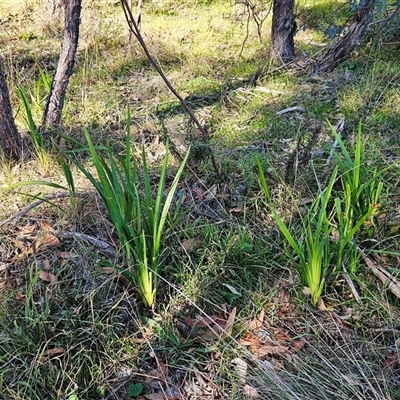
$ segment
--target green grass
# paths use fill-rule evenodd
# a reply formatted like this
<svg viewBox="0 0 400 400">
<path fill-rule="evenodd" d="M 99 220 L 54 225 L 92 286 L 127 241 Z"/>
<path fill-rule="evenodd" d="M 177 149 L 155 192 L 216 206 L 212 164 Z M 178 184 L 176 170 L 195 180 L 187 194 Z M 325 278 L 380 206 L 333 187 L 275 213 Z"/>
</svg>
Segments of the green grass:
<svg viewBox="0 0 400 400">
<path fill-rule="evenodd" d="M 211 390 L 217 397 L 235 400 L 250 399 L 247 383 L 264 399 L 330 399 L 345 398 L 398 399 L 399 299 L 359 261 L 350 277 L 360 296 L 359 304 L 329 250 L 339 250 L 335 235 L 343 234 L 346 245 L 356 242 L 369 252 L 370 257 L 395 275 L 399 249 L 399 69 L 395 50 L 389 46 L 365 45 L 332 74 L 312 79 L 298 69 L 271 69 L 267 60 L 270 18 L 265 21 L 260 42 L 253 22 L 241 55 L 247 21 L 224 0 L 144 3 L 141 30 L 151 53 L 158 59 L 165 73 L 208 130 L 210 142 L 206 145 L 177 102 L 153 70 L 136 43 L 128 40 L 128 32 L 119 3 L 105 1 L 84 3 L 78 56 L 67 94 L 61 131 L 53 137 L 55 146 L 49 150 L 46 169 L 37 159 L 17 165 L 4 164 L 0 169 L 0 221 L 47 194 L 60 192 L 67 197 L 53 198 L 0 226 L 0 399 L 71 399 L 134 398 L 142 384 L 140 396 L 164 396 L 154 375 L 163 374 L 163 391 L 186 399 L 197 397 L 187 393 Z M 31 111 L 30 128 L 39 123 L 46 92 L 42 74 L 53 75 L 63 32 L 44 15 L 42 2 L 31 2 L 12 15 L 2 7 L 3 28 L 0 34 L 11 97 L 19 129 L 27 131 L 27 111 Z M 191 152 L 176 190 L 183 195 L 180 209 L 175 208 L 175 196 L 159 249 L 155 305 L 150 311 L 143 303 L 136 275 L 127 281 L 119 272 L 128 266 L 123 243 L 109 214 L 113 199 L 107 208 L 87 177 L 104 189 L 96 163 L 129 183 L 131 208 L 141 204 L 151 216 L 155 204 L 149 200 L 167 198 L 183 156 L 191 145 Z M 343 24 L 345 12 L 343 2 L 299 2 L 298 13 L 308 29 L 295 37 L 297 47 L 313 54 L 328 24 Z M 313 271 L 319 273 L 312 300 L 304 289 L 310 265 L 303 256 L 292 251 L 308 242 L 303 251 L 314 255 Z M 344 115 L 343 142 L 328 166 L 326 161 L 336 137 L 325 120 L 335 123 Z M 261 347 L 287 346 L 289 353 L 257 355 L 257 342 Z M 359 187 L 376 193 L 363 206 L 356 199 Z M 236 307 L 236 319 L 230 332 L 221 334 L 221 327 Z M 40 244 L 50 227 L 60 243 L 55 246 Z M 169 141 L 171 156 L 164 168 L 165 186 L 159 184 L 163 177 L 161 167 Z M 379 204 L 379 212 L 362 223 L 371 203 Z M 220 174 L 210 164 L 208 144 L 214 151 Z M 81 170 L 68 162 L 68 170 L 63 154 L 73 154 Z M 132 166 L 137 165 L 138 181 L 126 179 Z M 275 113 L 292 106 L 302 107 L 304 112 Z M 139 234 L 126 243 L 137 253 Z M 248 88 L 249 79 L 258 70 L 262 71 L 254 86 Z M 47 185 L 20 186 L 23 181 L 45 181 Z M 133 275 L 138 268 L 134 256 L 129 265 Z M 326 251 L 322 261 L 317 232 Z M 146 170 L 142 169 L 142 147 L 146 154 Z M 258 326 L 254 321 L 263 312 L 265 316 Z M 288 167 L 294 178 L 285 182 Z M 27 101 L 21 106 L 20 87 Z M 57 278 L 48 283 L 45 272 Z M 348 235 L 358 223 L 359 233 Z M 349 216 L 359 215 L 348 226 Z M 330 196 L 323 197 L 330 182 Z M 361 143 L 357 128 L 361 120 Z M 125 113 L 129 104 L 131 119 Z M 88 152 L 87 138 L 93 145 Z"/>
</svg>

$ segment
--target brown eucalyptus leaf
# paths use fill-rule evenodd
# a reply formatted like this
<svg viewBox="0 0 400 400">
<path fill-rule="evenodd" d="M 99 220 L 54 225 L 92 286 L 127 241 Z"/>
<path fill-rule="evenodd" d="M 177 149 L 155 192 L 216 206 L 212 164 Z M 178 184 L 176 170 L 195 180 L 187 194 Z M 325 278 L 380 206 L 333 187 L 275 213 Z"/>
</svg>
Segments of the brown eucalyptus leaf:
<svg viewBox="0 0 400 400">
<path fill-rule="evenodd" d="M 39 278 L 45 282 L 54 283 L 58 282 L 58 278 L 54 275 L 50 273 L 43 270 L 40 273 Z"/>
</svg>

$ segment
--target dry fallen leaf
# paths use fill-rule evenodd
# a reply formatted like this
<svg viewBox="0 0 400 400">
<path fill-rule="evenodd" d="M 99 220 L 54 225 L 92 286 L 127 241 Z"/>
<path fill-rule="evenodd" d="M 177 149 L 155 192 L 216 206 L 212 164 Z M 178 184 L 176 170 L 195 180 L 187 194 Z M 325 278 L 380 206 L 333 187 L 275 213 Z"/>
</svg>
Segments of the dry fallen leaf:
<svg viewBox="0 0 400 400">
<path fill-rule="evenodd" d="M 265 314 L 265 310 L 264 309 L 260 312 L 259 316 L 252 321 L 251 320 L 250 327 L 252 329 L 257 329 L 262 327 L 264 319 Z"/>
<path fill-rule="evenodd" d="M 45 362 L 52 358 L 53 357 L 61 355 L 65 353 L 65 349 L 63 348 L 52 348 L 54 349 L 49 349 L 44 351 L 44 356 L 40 358 L 41 363 L 42 362 Z"/>
<path fill-rule="evenodd" d="M 164 363 L 161 361 L 157 361 L 158 367 L 150 371 L 146 374 L 146 377 L 145 382 L 147 383 L 156 379 L 157 380 L 164 380 L 167 378 L 168 370 L 168 366 Z"/>
<path fill-rule="evenodd" d="M 64 259 L 67 259 L 71 257 L 69 256 L 71 256 L 69 252 L 59 251 L 61 252 L 58 252 L 56 253 L 57 257 Z"/>
<path fill-rule="evenodd" d="M 15 294 L 15 300 L 19 301 L 23 304 L 25 304 L 26 300 L 25 294 L 22 292 L 20 291 Z"/>
<path fill-rule="evenodd" d="M 253 354 L 257 354 L 260 347 L 260 342 L 259 338 L 255 337 L 252 344 L 251 345 L 250 349 Z"/>
<path fill-rule="evenodd" d="M 306 345 L 308 343 L 304 340 L 299 340 L 295 342 L 294 343 L 291 347 L 291 353 L 298 351 Z"/>
<path fill-rule="evenodd" d="M 45 355 L 48 356 L 52 356 L 59 355 L 65 353 L 65 349 L 63 348 L 52 348 L 54 349 L 49 349 L 44 352 Z"/>
<path fill-rule="evenodd" d="M 225 330 L 228 335 L 231 335 L 232 333 L 234 322 L 236 315 L 237 309 L 238 308 L 234 307 L 226 322 L 225 326 Z"/>
<path fill-rule="evenodd" d="M 256 399 L 261 397 L 257 390 L 253 387 L 247 384 L 243 386 L 243 395 L 250 398 Z"/>
<path fill-rule="evenodd" d="M 318 303 L 317 307 L 319 311 L 326 311 L 327 309 L 327 308 L 323 299 L 321 298 L 318 299 Z"/>
<path fill-rule="evenodd" d="M 187 251 L 191 249 L 192 247 L 192 241 L 188 239 L 186 239 L 181 242 L 181 247 L 182 245 L 183 250 Z"/>
<path fill-rule="evenodd" d="M 50 260 L 46 258 L 43 262 L 43 267 L 46 272 L 48 272 L 52 269 L 51 268 Z"/>
<path fill-rule="evenodd" d="M 233 368 L 235 373 L 237 377 L 243 379 L 243 383 L 244 381 L 245 376 L 246 378 L 248 366 L 246 362 L 242 359 L 238 357 L 236 358 L 234 358 L 231 362 L 232 365 L 233 363 Z"/>
<path fill-rule="evenodd" d="M 184 251 L 188 252 L 196 250 L 200 245 L 201 244 L 201 240 L 199 239 L 186 239 L 181 242 L 181 246 Z"/>
<path fill-rule="evenodd" d="M 279 304 L 283 304 L 282 305 L 290 303 L 289 302 L 289 294 L 287 289 L 283 287 L 280 287 L 279 289 L 278 300 Z"/>
<path fill-rule="evenodd" d="M 192 189 L 192 191 L 195 195 L 196 193 L 196 195 L 200 201 L 201 203 L 204 199 L 203 193 L 200 190 L 196 189 Z"/>
<path fill-rule="evenodd" d="M 215 324 L 220 326 L 225 324 L 226 323 L 225 319 L 221 318 L 217 316 L 197 316 L 195 320 L 194 321 L 194 325 L 196 325 L 199 327 L 208 327 Z"/>
<path fill-rule="evenodd" d="M 45 221 L 40 221 L 41 228 L 45 231 L 50 232 L 54 232 L 54 229 Z"/>
<path fill-rule="evenodd" d="M 28 253 L 29 247 L 25 245 L 25 244 L 22 240 L 16 239 L 14 241 L 14 246 L 19 249 L 23 251 L 24 252 Z"/>
<path fill-rule="evenodd" d="M 254 338 L 250 338 L 246 337 L 245 338 L 241 338 L 239 339 L 239 343 L 244 346 L 252 346 L 254 342 Z"/>
<path fill-rule="evenodd" d="M 99 272 L 109 275 L 114 273 L 115 272 L 115 268 L 111 267 L 101 267 L 100 269 L 99 267 Z"/>
<path fill-rule="evenodd" d="M 278 345 L 274 346 L 275 345 L 261 345 L 257 350 L 255 354 L 258 357 L 262 357 L 268 355 L 280 355 L 289 354 L 290 352 L 289 347 L 285 346 Z"/>
<path fill-rule="evenodd" d="M 59 245 L 60 243 L 59 239 L 53 234 L 51 233 L 45 233 L 43 236 L 38 238 L 32 245 L 36 252 L 40 247 L 44 246 L 49 247 L 55 247 Z"/>
<path fill-rule="evenodd" d="M 288 331 L 281 328 L 272 328 L 273 334 L 276 340 L 283 342 L 283 341 L 287 341 L 291 340 L 291 337 Z"/>
<path fill-rule="evenodd" d="M 20 234 L 24 235 L 28 235 L 34 232 L 36 228 L 36 225 L 34 224 L 32 225 L 27 225 L 21 228 L 19 232 Z"/>
<path fill-rule="evenodd" d="M 248 332 L 245 338 L 241 338 L 239 339 L 239 343 L 244 346 L 249 346 L 251 350 L 252 353 L 255 354 L 257 353 L 260 346 L 260 339 L 252 334 Z"/>
<path fill-rule="evenodd" d="M 58 282 L 58 278 L 54 275 L 50 273 L 43 270 L 40 273 L 39 278 L 45 282 L 54 283 Z"/>
<path fill-rule="evenodd" d="M 312 295 L 311 294 L 310 288 L 305 286 L 304 288 L 303 286 L 303 293 L 308 296 Z"/>
</svg>

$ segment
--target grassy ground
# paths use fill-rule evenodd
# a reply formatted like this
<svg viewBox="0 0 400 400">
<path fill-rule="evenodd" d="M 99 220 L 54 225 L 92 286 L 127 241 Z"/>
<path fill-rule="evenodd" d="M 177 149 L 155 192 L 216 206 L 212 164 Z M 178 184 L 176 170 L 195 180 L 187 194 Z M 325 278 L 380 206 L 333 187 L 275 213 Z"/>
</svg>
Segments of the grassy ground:
<svg viewBox="0 0 400 400">
<path fill-rule="evenodd" d="M 211 134 L 206 144 L 151 66 L 134 40 L 130 40 L 118 1 L 84 2 L 79 51 L 65 104 L 63 133 L 83 142 L 83 127 L 87 129 L 96 145 L 109 141 L 116 152 L 123 153 L 130 106 L 132 140 L 137 149 L 144 147 L 156 181 L 166 142 L 170 140 L 176 160 L 192 144 L 192 155 L 178 189 L 185 194 L 180 218 L 164 239 L 157 302 L 153 310 L 145 310 L 136 289 L 112 268 L 126 263 L 104 206 L 87 180 L 73 168 L 77 196 L 41 184 L 9 190 L 5 186 L 30 179 L 66 185 L 59 148 L 70 151 L 74 145 L 57 135 L 54 147 L 38 159 L 12 166 L 2 162 L 0 173 L 0 399 L 9 399 L 325 399 L 400 399 L 400 300 L 363 263 L 351 277 L 355 290 L 338 270 L 330 275 L 319 307 L 313 307 L 297 273 L 298 264 L 271 214 L 271 203 L 295 234 L 301 234 L 300 216 L 318 193 L 317 181 L 326 184 L 336 162 L 326 163 L 334 138 L 326 121 L 335 124 L 345 117 L 343 136 L 346 146 L 354 151 L 355 133 L 361 120 L 366 167 L 384 171 L 379 215 L 361 243 L 374 260 L 395 277 L 399 270 L 399 141 L 400 111 L 398 47 L 370 41 L 332 74 L 311 78 L 300 68 L 279 69 L 267 63 L 269 20 L 264 21 L 259 42 L 256 26 L 248 19 L 241 6 L 222 1 L 167 1 L 144 4 L 142 30 L 152 54 L 158 59 L 168 77 Z M 0 48 L 9 74 L 7 79 L 19 129 L 26 133 L 27 127 L 16 88 L 22 88 L 32 101 L 33 117 L 40 123 L 46 91 L 37 85 L 40 69 L 51 75 L 55 70 L 63 26 L 51 23 L 41 1 L 25 1 L 18 9 L 5 2 L 1 12 Z M 343 22 L 343 4 L 323 1 L 313 5 L 303 2 L 297 8 L 305 30 L 296 35 L 299 63 L 320 50 L 327 40 L 322 34 L 332 20 Z M 256 156 L 264 168 L 271 196 L 267 202 L 260 187 Z M 47 194 L 47 200 L 21 214 L 17 213 Z M 208 154 L 212 148 L 219 170 L 215 172 Z M 91 169 L 91 159 L 84 151 L 79 159 Z M 248 85 L 255 71 L 261 71 L 254 87 Z M 277 112 L 296 105 L 304 111 Z M 171 182 L 176 166 L 171 165 L 167 180 Z M 322 29 L 315 24 L 323 16 Z"/>
</svg>

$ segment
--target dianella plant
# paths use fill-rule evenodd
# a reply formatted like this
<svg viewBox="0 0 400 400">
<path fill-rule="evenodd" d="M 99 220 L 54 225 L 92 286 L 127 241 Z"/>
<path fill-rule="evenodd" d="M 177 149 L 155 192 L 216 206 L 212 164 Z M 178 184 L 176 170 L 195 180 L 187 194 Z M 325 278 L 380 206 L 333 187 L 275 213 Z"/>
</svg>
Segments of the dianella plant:
<svg viewBox="0 0 400 400">
<path fill-rule="evenodd" d="M 381 195 L 383 187 L 383 181 L 381 178 L 386 169 L 378 171 L 376 168 L 371 170 L 364 155 L 364 151 L 362 137 L 362 127 L 361 122 L 358 127 L 355 147 L 353 156 L 348 151 L 342 139 L 331 125 L 332 131 L 340 148 L 341 153 L 336 152 L 335 157 L 339 169 L 341 185 L 341 192 L 335 200 L 334 206 L 336 225 L 336 230 L 338 234 L 337 266 L 340 270 L 344 264 L 351 273 L 355 273 L 358 268 L 361 255 L 359 249 L 358 236 L 371 238 L 374 234 L 375 220 L 377 216 L 381 213 Z"/>
<path fill-rule="evenodd" d="M 356 225 L 359 220 L 364 219 L 362 227 L 369 236 L 373 235 L 374 219 L 380 212 L 380 199 L 383 187 L 382 175 L 387 169 L 378 170 L 377 168 L 371 169 L 364 154 L 364 146 L 362 138 L 362 125 L 360 121 L 358 128 L 355 147 L 353 156 L 348 151 L 343 140 L 331 125 L 330 126 L 342 153 L 335 152 L 335 158 L 339 167 L 339 172 L 341 181 L 346 212 L 346 219 L 351 221 L 352 225 Z"/>
<path fill-rule="evenodd" d="M 323 291 L 328 274 L 332 271 L 348 271 L 354 275 L 360 264 L 361 253 L 359 245 L 360 237 L 371 236 L 371 229 L 374 225 L 373 218 L 379 214 L 381 193 L 383 188 L 382 174 L 385 170 L 371 170 L 364 159 L 363 146 L 361 134 L 361 124 L 359 127 L 353 156 L 348 151 L 341 138 L 333 128 L 332 129 L 341 150 L 341 154 L 335 153 L 337 165 L 331 174 L 328 184 L 323 189 L 317 177 L 318 193 L 304 216 L 299 213 L 300 225 L 294 224 L 290 227 L 280 216 L 273 205 L 269 205 L 279 229 L 292 250 L 290 254 L 294 263 L 297 267 L 302 284 L 309 288 L 312 302 L 316 306 Z M 256 160 L 260 182 L 266 200 L 270 202 L 271 196 L 260 161 Z M 342 184 L 337 190 L 338 183 Z"/>
<path fill-rule="evenodd" d="M 287 224 L 280 216 L 272 205 L 271 210 L 278 227 L 291 249 L 289 254 L 297 268 L 298 273 L 302 284 L 308 288 L 311 296 L 312 304 L 317 305 L 320 297 L 324 289 L 326 279 L 328 275 L 334 254 L 332 250 L 332 234 L 333 226 L 328 208 L 332 195 L 333 186 L 337 177 L 337 167 L 331 175 L 329 183 L 325 189 L 320 188 L 319 193 L 308 210 L 305 216 L 300 217 L 301 222 L 299 227 L 292 229 Z M 270 200 L 270 193 L 267 187 L 263 171 L 260 167 L 258 170 L 262 189 L 267 200 Z"/>
<path fill-rule="evenodd" d="M 189 155 L 188 151 L 175 175 L 172 183 L 168 188 L 168 192 L 165 196 L 168 161 L 168 152 L 164 158 L 157 187 L 153 189 L 144 150 L 142 150 L 141 167 L 132 159 L 129 127 L 126 139 L 126 153 L 124 157 L 117 156 L 109 145 L 99 148 L 94 145 L 87 131 L 84 131 L 89 151 L 98 176 L 93 175 L 86 166 L 75 160 L 75 164 L 91 182 L 103 201 L 127 259 L 128 268 L 115 267 L 132 283 L 137 286 L 145 306 L 149 308 L 153 306 L 156 294 L 158 278 L 162 262 L 160 258 L 167 219 L 172 204 L 179 180 Z M 179 208 L 179 200 L 175 206 Z"/>
</svg>

